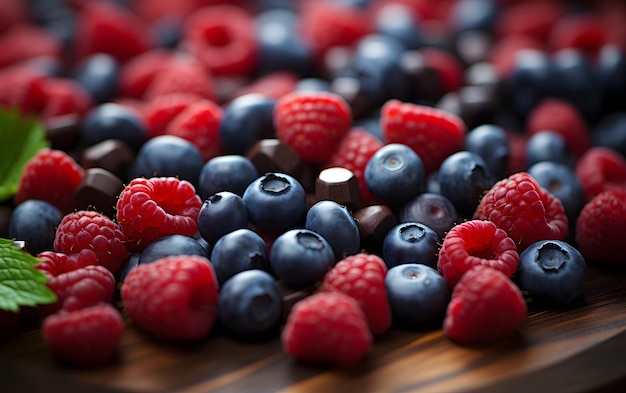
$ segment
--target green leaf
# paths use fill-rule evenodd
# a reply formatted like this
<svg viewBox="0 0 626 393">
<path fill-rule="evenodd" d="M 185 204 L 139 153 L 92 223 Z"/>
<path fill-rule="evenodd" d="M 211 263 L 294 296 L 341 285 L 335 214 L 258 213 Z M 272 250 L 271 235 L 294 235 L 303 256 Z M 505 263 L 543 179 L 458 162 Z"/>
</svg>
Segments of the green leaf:
<svg viewBox="0 0 626 393">
<path fill-rule="evenodd" d="M 9 311 L 18 312 L 21 306 L 35 306 L 41 304 L 49 304 L 58 301 L 56 294 L 50 289 L 47 286 L 48 277 L 34 267 L 40 260 L 14 246 L 12 240 L 4 239 L 0 238 L 0 309 Z"/>
<path fill-rule="evenodd" d="M 45 131 L 42 125 L 34 119 L 23 117 L 17 110 L 7 111 L 0 110 L 0 202 L 11 198 L 17 191 L 20 178 L 27 162 L 31 158 L 40 150 L 48 146 Z"/>
</svg>

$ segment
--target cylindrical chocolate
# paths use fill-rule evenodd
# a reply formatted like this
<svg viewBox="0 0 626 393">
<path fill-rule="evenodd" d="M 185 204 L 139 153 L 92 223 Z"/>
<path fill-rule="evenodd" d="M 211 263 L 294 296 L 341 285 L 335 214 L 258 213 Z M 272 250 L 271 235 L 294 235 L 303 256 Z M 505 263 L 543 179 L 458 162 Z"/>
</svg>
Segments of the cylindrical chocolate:
<svg viewBox="0 0 626 393">
<path fill-rule="evenodd" d="M 318 201 L 325 200 L 331 200 L 347 207 L 349 210 L 354 211 L 361 207 L 361 199 L 358 181 L 351 170 L 341 167 L 333 167 L 322 170 L 318 175 L 315 186 L 315 196 Z"/>
</svg>

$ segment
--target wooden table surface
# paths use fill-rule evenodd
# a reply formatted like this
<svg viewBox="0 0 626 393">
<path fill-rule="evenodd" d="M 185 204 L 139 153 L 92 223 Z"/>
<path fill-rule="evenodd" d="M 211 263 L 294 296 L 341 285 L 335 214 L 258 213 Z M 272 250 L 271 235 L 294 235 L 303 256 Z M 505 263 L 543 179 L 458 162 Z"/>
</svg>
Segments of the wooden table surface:
<svg viewBox="0 0 626 393">
<path fill-rule="evenodd" d="M 525 322 L 514 336 L 494 344 L 477 346 L 463 346 L 453 343 L 435 326 L 412 331 L 394 328 L 376 341 L 368 355 L 357 365 L 347 368 L 322 367 L 300 364 L 282 351 L 277 337 L 254 343 L 245 343 L 215 332 L 205 339 L 184 345 L 153 340 L 129 325 L 124 333 L 118 358 L 111 364 L 97 369 L 76 369 L 59 363 L 46 347 L 37 328 L 26 329 L 17 336 L 0 343 L 0 392 L 120 392 L 133 391 L 156 392 L 491 392 L 613 392 L 626 391 L 626 272 L 589 267 L 584 299 L 564 309 L 553 311 L 531 310 Z"/>
</svg>

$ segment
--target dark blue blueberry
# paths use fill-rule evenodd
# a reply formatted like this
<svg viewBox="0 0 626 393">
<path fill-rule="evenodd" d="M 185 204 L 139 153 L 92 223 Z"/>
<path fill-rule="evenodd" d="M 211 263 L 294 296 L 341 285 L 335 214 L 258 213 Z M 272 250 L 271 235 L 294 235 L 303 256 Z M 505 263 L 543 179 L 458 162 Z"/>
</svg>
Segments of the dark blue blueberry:
<svg viewBox="0 0 626 393">
<path fill-rule="evenodd" d="M 261 74 L 277 71 L 290 71 L 302 76 L 309 76 L 313 74 L 314 68 L 313 53 L 310 46 L 298 32 L 299 17 L 297 13 L 286 9 L 274 9 L 262 12 L 256 16 L 255 21 L 256 34 L 259 53 L 258 69 Z"/>
<path fill-rule="evenodd" d="M 177 18 L 165 17 L 153 23 L 152 28 L 158 46 L 160 47 L 174 49 L 178 46 L 181 36 L 181 28 L 182 22 Z"/>
<path fill-rule="evenodd" d="M 585 260 L 579 251 L 567 242 L 556 240 L 543 240 L 534 243 L 520 253 L 519 267 L 514 277 L 521 290 L 527 293 L 530 302 L 550 307 L 561 307 L 571 303 L 583 295 L 585 287 L 585 281 L 587 266 Z"/>
<path fill-rule="evenodd" d="M 277 328 L 281 317 L 283 303 L 281 289 L 273 276 L 265 271 L 257 269 L 252 269 L 237 273 L 225 281 L 219 292 L 218 312 L 220 322 L 229 332 L 247 337 L 262 335 Z"/>
<path fill-rule="evenodd" d="M 409 147 L 403 144 L 393 143 L 382 147 L 371 157 L 366 166 L 364 176 L 368 188 L 374 196 L 392 205 L 400 205 L 421 193 L 424 188 L 425 174 L 422 162 L 418 155 Z"/>
<path fill-rule="evenodd" d="M 245 270 L 258 269 L 269 271 L 269 263 L 267 249 L 267 245 L 260 235 L 249 229 L 245 228 L 230 232 L 221 237 L 215 244 L 210 256 L 210 261 L 213 266 L 220 285 L 235 274 Z"/>
<path fill-rule="evenodd" d="M 441 240 L 438 234 L 431 228 L 421 223 L 415 222 L 408 222 L 397 225 L 388 232 L 383 242 L 382 255 L 386 265 L 390 268 L 397 265 L 408 263 L 416 263 L 436 267 L 438 256 L 439 247 Z"/>
<path fill-rule="evenodd" d="M 365 130 L 374 136 L 381 141 L 384 141 L 382 130 L 380 124 L 380 114 L 378 113 L 355 121 L 354 126 Z"/>
<path fill-rule="evenodd" d="M 476 31 L 491 32 L 499 14 L 499 10 L 498 1 L 490 0 L 460 0 L 455 2 L 451 9 L 448 22 L 455 33 L 460 33 L 470 31 Z"/>
<path fill-rule="evenodd" d="M 197 147 L 190 142 L 177 136 L 167 135 L 163 135 L 149 139 L 139 150 L 136 156 L 131 172 L 134 177 L 145 177 L 147 178 L 155 176 L 164 177 L 177 177 L 190 182 L 196 187 L 198 187 L 199 175 L 204 164 L 204 161 Z"/>
<path fill-rule="evenodd" d="M 312 231 L 305 229 L 292 229 L 278 236 L 273 243 L 270 250 L 270 263 L 272 271 L 284 282 L 287 287 L 296 289 L 311 286 L 323 278 L 325 274 L 335 263 L 335 255 L 332 247 L 324 237 Z"/>
<path fill-rule="evenodd" d="M 398 219 L 400 223 L 415 222 L 421 223 L 434 230 L 442 240 L 448 231 L 459 222 L 458 216 L 455 207 L 449 199 L 439 193 L 426 192 L 421 194 L 407 202 L 400 210 L 398 214 Z"/>
<path fill-rule="evenodd" d="M 236 194 L 242 196 L 248 186 L 260 176 L 253 162 L 244 156 L 238 155 L 223 155 L 214 157 L 205 163 L 200 172 L 198 194 L 203 200 L 219 192 L 228 191 Z"/>
<path fill-rule="evenodd" d="M 626 107 L 625 110 L 607 115 L 599 120 L 595 125 L 591 134 L 593 146 L 599 146 L 608 147 L 613 149 L 626 157 Z"/>
<path fill-rule="evenodd" d="M 298 91 L 315 92 L 324 92 L 331 91 L 331 84 L 326 80 L 320 78 L 314 77 L 306 77 L 308 78 L 303 78 L 298 81 L 296 85 L 294 90 Z"/>
<path fill-rule="evenodd" d="M 461 151 L 451 155 L 444 160 L 440 167 L 438 176 L 440 189 L 441 194 L 448 198 L 454 205 L 458 214 L 462 217 L 471 217 L 484 193 L 494 184 L 495 180 L 491 174 L 485 161 L 479 155 L 466 151 Z"/>
<path fill-rule="evenodd" d="M 305 225 L 306 229 L 310 230 L 319 234 L 325 238 L 330 244 L 334 251 L 336 261 L 338 261 L 350 255 L 357 254 L 360 250 L 360 236 L 357 224 L 352 215 L 345 207 L 334 201 L 328 200 L 324 200 L 316 203 L 307 212 Z"/>
<path fill-rule="evenodd" d="M 14 239 L 28 242 L 33 253 L 37 254 L 43 251 L 52 250 L 55 237 L 56 228 L 61 222 L 63 215 L 61 211 L 51 204 L 45 201 L 39 200 L 26 200 L 15 207 L 10 218 L 8 231 L 9 237 Z"/>
<path fill-rule="evenodd" d="M 606 113 L 626 110 L 626 56 L 624 50 L 613 44 L 606 44 L 600 51 L 597 57 L 594 70 L 596 75 L 596 79 L 603 94 L 603 108 Z"/>
<path fill-rule="evenodd" d="M 258 178 L 247 187 L 243 195 L 243 199 L 248 209 L 249 219 L 252 224 L 261 229 L 270 231 L 281 232 L 299 225 L 303 224 L 306 214 L 306 196 L 302 185 L 290 175 L 278 173 L 268 173 Z"/>
<path fill-rule="evenodd" d="M 96 53 L 82 60 L 78 65 L 74 73 L 74 77 L 77 81 L 90 95 L 95 103 L 101 103 L 109 101 L 117 95 L 117 89 L 120 70 L 120 63 L 112 56 L 105 53 Z"/>
<path fill-rule="evenodd" d="M 436 270 L 429 266 L 421 264 L 401 264 L 389 269 L 385 278 L 385 284 L 394 323 L 412 325 L 441 319 L 444 315 L 450 298 L 450 291 L 446 282 Z"/>
<path fill-rule="evenodd" d="M 376 13 L 374 22 L 375 26 L 374 28 L 376 32 L 396 39 L 404 45 L 406 49 L 417 49 L 422 45 L 421 38 L 421 33 L 419 30 L 419 24 L 414 15 L 408 7 L 400 3 L 391 3 L 381 7 Z"/>
<path fill-rule="evenodd" d="M 136 151 L 145 143 L 148 138 L 148 132 L 145 124 L 138 113 L 132 109 L 115 103 L 105 103 L 97 106 L 89 111 L 81 125 L 80 133 L 83 143 L 88 146 L 109 139 L 117 139 L 125 143 L 127 146 Z"/>
<path fill-rule="evenodd" d="M 120 269 L 116 274 L 116 283 L 123 283 L 130 272 L 136 268 L 139 264 L 140 259 L 141 255 L 140 251 L 131 252 L 129 257 L 123 264 Z"/>
<path fill-rule="evenodd" d="M 561 201 L 571 226 L 575 225 L 577 217 L 585 202 L 585 194 L 582 184 L 572 168 L 563 164 L 547 161 L 534 164 L 528 168 L 528 172 L 537 182 L 541 186 L 550 192 Z"/>
<path fill-rule="evenodd" d="M 439 175 L 438 170 L 436 170 L 429 174 L 426 180 L 426 192 L 429 193 L 436 194 L 440 194 Z"/>
<path fill-rule="evenodd" d="M 254 93 L 240 96 L 236 98 L 225 107 L 219 131 L 220 141 L 227 153 L 236 154 L 243 154 L 259 140 L 273 137 L 275 133 L 273 121 L 273 114 L 276 101 L 264 95 Z"/>
<path fill-rule="evenodd" d="M 508 96 L 515 112 L 519 116 L 526 116 L 532 108 L 536 106 L 540 100 L 548 96 L 556 94 L 559 86 L 558 77 L 554 65 L 550 56 L 541 51 L 527 49 L 516 52 L 514 68 L 512 74 L 506 82 Z"/>
<path fill-rule="evenodd" d="M 465 150 L 477 154 L 483 158 L 494 178 L 498 179 L 502 178 L 505 174 L 509 159 L 509 145 L 506 133 L 502 127 L 491 124 L 484 124 L 473 129 L 466 135 L 465 142 Z"/>
<path fill-rule="evenodd" d="M 192 237 L 176 234 L 162 237 L 153 241 L 142 250 L 139 261 L 141 264 L 154 262 L 156 260 L 164 257 L 182 255 L 195 255 L 204 257 L 208 257 L 205 247 Z"/>
<path fill-rule="evenodd" d="M 63 45 L 65 49 L 70 49 L 75 39 L 75 32 L 78 18 L 76 10 L 69 6 L 66 1 L 58 0 L 30 0 L 28 10 L 32 19 L 37 23 L 44 28 L 51 34 L 57 37 Z"/>
<path fill-rule="evenodd" d="M 206 199 L 199 212 L 197 220 L 198 225 L 198 229 L 203 239 L 210 244 L 215 244 L 219 238 L 226 234 L 235 230 L 248 227 L 248 211 L 243 200 L 239 195 L 226 191 L 212 195 Z"/>
<path fill-rule="evenodd" d="M 528 140 L 526 147 L 526 165 L 530 166 L 536 163 L 544 161 L 548 161 L 560 163 L 569 166 L 574 166 L 575 158 L 571 150 L 568 146 L 564 138 L 558 133 L 551 131 L 541 131 L 532 135 Z"/>
</svg>

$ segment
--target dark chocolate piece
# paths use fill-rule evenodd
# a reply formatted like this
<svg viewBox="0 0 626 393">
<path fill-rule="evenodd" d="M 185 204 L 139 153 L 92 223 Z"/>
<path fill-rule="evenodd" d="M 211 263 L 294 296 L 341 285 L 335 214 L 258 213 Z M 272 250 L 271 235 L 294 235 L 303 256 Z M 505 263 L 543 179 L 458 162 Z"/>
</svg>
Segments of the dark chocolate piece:
<svg viewBox="0 0 626 393">
<path fill-rule="evenodd" d="M 78 186 L 75 192 L 74 198 L 75 208 L 78 210 L 94 210 L 102 213 L 110 217 L 114 217 L 117 198 L 124 187 L 122 180 L 110 172 L 102 168 L 91 168 L 86 170 L 82 181 Z"/>
<path fill-rule="evenodd" d="M 277 139 L 262 139 L 253 145 L 249 150 L 246 155 L 254 165 L 260 174 L 271 173 L 273 172 L 286 174 L 298 178 L 302 171 L 303 164 L 300 157 L 296 151 Z"/>
<path fill-rule="evenodd" d="M 80 139 L 80 120 L 78 114 L 68 114 L 54 117 L 46 121 L 46 138 L 50 143 L 50 148 L 61 150 L 70 150 L 77 146 Z"/>
<path fill-rule="evenodd" d="M 134 159 L 135 155 L 133 151 L 126 144 L 119 140 L 113 139 L 109 139 L 93 145 L 83 151 L 81 163 L 85 169 L 96 168 L 102 168 L 110 172 L 114 175 L 122 179 L 126 178 L 127 172 Z"/>
<path fill-rule="evenodd" d="M 13 209 L 11 206 L 4 205 L 0 205 L 0 237 L 5 238 L 9 238 L 9 227 L 12 213 Z"/>
<path fill-rule="evenodd" d="M 315 189 L 315 196 L 318 201 L 325 200 L 331 200 L 347 207 L 349 210 L 354 211 L 361 207 L 361 199 L 358 181 L 352 172 L 348 169 L 340 167 L 333 167 L 322 170 L 317 177 Z"/>
<path fill-rule="evenodd" d="M 354 212 L 354 218 L 356 219 L 361 239 L 361 245 L 367 251 L 374 254 L 382 255 L 382 245 L 386 235 L 394 226 L 398 225 L 398 221 L 389 207 L 385 205 L 369 205 Z"/>
<path fill-rule="evenodd" d="M 434 101 L 440 98 L 444 92 L 438 72 L 432 67 L 426 66 L 422 53 L 418 50 L 407 50 L 400 56 L 400 67 L 410 78 L 411 83 L 412 95 L 418 99 L 426 101 Z"/>
</svg>

